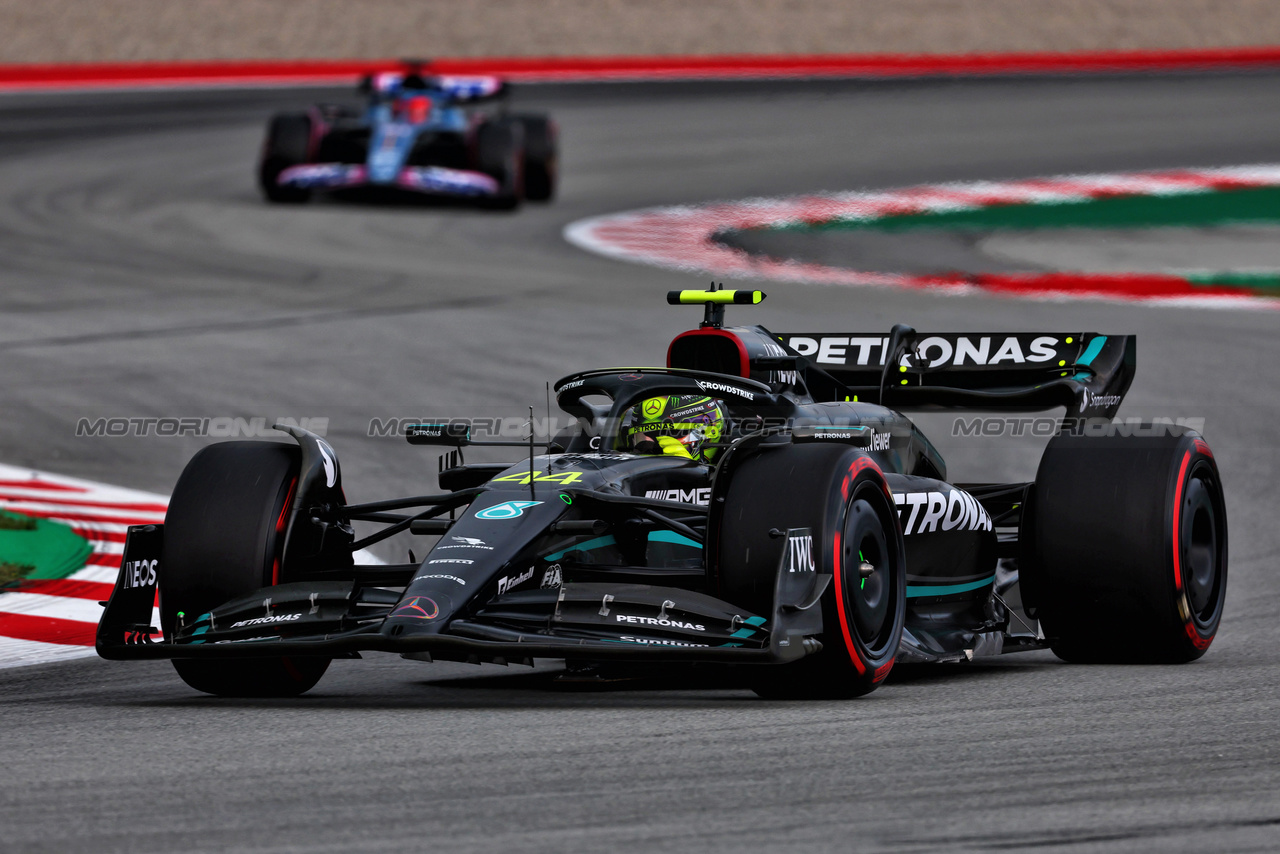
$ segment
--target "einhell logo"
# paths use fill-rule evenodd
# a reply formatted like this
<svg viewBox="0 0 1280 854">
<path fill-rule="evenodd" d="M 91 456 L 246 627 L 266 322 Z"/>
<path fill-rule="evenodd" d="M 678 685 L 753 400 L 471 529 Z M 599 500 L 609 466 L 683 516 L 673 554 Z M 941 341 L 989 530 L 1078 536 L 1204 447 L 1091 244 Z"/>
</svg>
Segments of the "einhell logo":
<svg viewBox="0 0 1280 854">
<path fill-rule="evenodd" d="M 535 567 L 531 566 L 527 571 L 513 576 L 505 576 L 498 581 L 498 594 L 502 595 L 519 585 L 531 579 L 535 571 Z"/>
</svg>

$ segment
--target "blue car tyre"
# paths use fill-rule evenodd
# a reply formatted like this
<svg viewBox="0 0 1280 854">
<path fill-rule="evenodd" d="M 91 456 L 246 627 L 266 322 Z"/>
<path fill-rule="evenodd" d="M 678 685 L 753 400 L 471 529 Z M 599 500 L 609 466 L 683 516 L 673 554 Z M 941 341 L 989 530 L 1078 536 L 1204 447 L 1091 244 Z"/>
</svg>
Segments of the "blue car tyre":
<svg viewBox="0 0 1280 854">
<path fill-rule="evenodd" d="M 273 117 L 269 125 L 260 160 L 258 175 L 260 189 L 269 201 L 277 203 L 304 203 L 310 198 L 311 191 L 307 189 L 280 185 L 278 181 L 280 174 L 290 167 L 308 162 L 312 135 L 312 125 L 310 117 L 305 114 L 283 114 Z"/>
</svg>

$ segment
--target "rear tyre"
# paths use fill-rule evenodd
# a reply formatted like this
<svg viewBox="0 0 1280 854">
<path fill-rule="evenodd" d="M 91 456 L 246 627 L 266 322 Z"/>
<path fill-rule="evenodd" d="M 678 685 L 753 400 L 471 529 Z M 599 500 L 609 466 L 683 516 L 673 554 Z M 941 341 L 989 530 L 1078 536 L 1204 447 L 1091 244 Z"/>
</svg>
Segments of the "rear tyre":
<svg viewBox="0 0 1280 854">
<path fill-rule="evenodd" d="M 485 206 L 496 209 L 510 210 L 517 208 L 524 197 L 524 172 L 523 128 L 519 123 L 510 121 L 489 121 L 481 125 L 477 132 L 477 166 L 479 170 L 495 178 L 499 185 L 498 194 L 486 200 Z"/>
<path fill-rule="evenodd" d="M 1200 658 L 1210 646 L 1221 620 L 1227 583 L 1227 529 L 1224 497 L 1216 464 L 1207 442 L 1186 428 L 1161 428 L 1158 436 L 1057 436 L 1047 445 L 1036 477 L 1029 572 L 1039 620 L 1055 654 L 1066 661 L 1106 663 L 1182 663 Z"/>
<path fill-rule="evenodd" d="M 523 129 L 524 143 L 523 170 L 525 198 L 530 201 L 543 202 L 554 198 L 558 181 L 558 127 L 549 117 L 541 115 L 524 115 L 515 117 Z"/>
<path fill-rule="evenodd" d="M 297 481 L 301 453 L 295 446 L 265 442 L 227 442 L 203 448 L 186 466 L 175 488 L 166 514 L 160 583 L 161 622 L 167 638 L 173 636 L 180 614 L 188 623 L 221 604 L 279 581 L 279 560 L 283 544 L 286 503 Z M 274 657 L 258 659 L 176 659 L 172 662 L 182 680 L 194 689 L 219 696 L 282 697 L 299 695 L 316 685 L 331 661 L 327 658 Z"/>
<path fill-rule="evenodd" d="M 312 130 L 311 118 L 305 114 L 282 114 L 273 117 L 269 125 L 260 160 L 258 172 L 259 187 L 269 201 L 277 203 L 304 203 L 310 198 L 311 190 L 277 185 L 281 173 L 288 168 L 308 162 L 310 153 Z"/>
<path fill-rule="evenodd" d="M 774 585 L 786 539 L 768 537 L 770 528 L 809 527 L 814 535 L 813 552 L 818 571 L 833 574 L 833 582 L 822 598 L 823 618 L 822 650 L 793 663 L 760 668 L 752 688 L 762 697 L 784 699 L 849 698 L 869 693 L 880 684 L 893 666 L 905 620 L 905 549 L 897 515 L 882 473 L 869 456 L 845 445 L 810 444 L 765 451 L 743 461 L 733 472 L 719 529 L 719 589 L 721 598 L 762 614 L 772 614 Z M 858 566 L 865 561 L 874 568 L 864 585 Z"/>
</svg>

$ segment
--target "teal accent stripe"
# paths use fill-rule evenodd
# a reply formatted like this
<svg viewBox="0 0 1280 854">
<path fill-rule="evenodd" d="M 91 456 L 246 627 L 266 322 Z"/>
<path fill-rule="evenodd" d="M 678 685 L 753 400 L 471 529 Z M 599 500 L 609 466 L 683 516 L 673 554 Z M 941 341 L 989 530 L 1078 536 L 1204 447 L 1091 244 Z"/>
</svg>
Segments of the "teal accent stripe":
<svg viewBox="0 0 1280 854">
<path fill-rule="evenodd" d="M 1107 340 L 1107 336 L 1097 336 L 1091 340 L 1084 354 L 1075 364 L 1087 367 L 1101 352 Z"/>
<path fill-rule="evenodd" d="M 561 559 L 568 552 L 578 550 L 588 551 L 594 549 L 616 544 L 615 538 L 611 535 L 605 535 L 570 547 L 555 553 L 543 556 L 543 560 L 554 561 Z M 649 533 L 648 542 L 662 542 L 683 545 L 698 549 L 702 549 L 702 544 L 682 535 L 668 531 L 654 531 Z"/>
<path fill-rule="evenodd" d="M 543 557 L 544 560 L 551 561 L 559 560 L 563 555 L 571 551 L 582 550 L 590 550 L 606 546 L 615 544 L 617 540 L 611 535 L 605 535 L 570 547 L 555 553 Z"/>
<path fill-rule="evenodd" d="M 948 595 L 971 591 L 992 584 L 995 576 L 993 575 L 975 582 L 952 585 L 908 585 L 906 589 L 906 597 L 939 596 Z"/>
<path fill-rule="evenodd" d="M 649 542 L 662 542 L 688 546 L 699 549 L 702 549 L 702 544 L 682 535 L 669 531 L 651 531 L 647 538 Z"/>
<path fill-rule="evenodd" d="M 767 622 L 766 618 L 758 616 L 754 616 L 744 620 L 745 627 L 734 632 L 730 637 L 736 637 L 747 638 L 754 634 L 756 630 Z"/>
</svg>

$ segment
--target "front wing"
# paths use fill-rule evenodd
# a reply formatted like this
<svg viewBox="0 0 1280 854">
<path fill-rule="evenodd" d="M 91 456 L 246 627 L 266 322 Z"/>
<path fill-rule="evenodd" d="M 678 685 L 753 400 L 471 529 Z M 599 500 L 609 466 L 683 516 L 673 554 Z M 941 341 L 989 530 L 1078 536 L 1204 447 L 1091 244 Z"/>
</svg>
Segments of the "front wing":
<svg viewBox="0 0 1280 854">
<path fill-rule="evenodd" d="M 431 633 L 400 632 L 392 613 L 403 615 L 407 606 L 396 593 L 357 580 L 298 582 L 264 588 L 189 619 L 158 642 L 159 631 L 148 624 L 157 588 L 161 586 L 165 569 L 160 563 L 164 526 L 131 527 L 120 574 L 98 628 L 96 647 L 99 656 L 112 660 L 238 658 L 285 656 L 357 657 L 364 651 L 392 652 L 419 658 L 505 663 L 552 657 L 605 660 L 784 663 L 821 650 L 822 618 L 820 601 L 832 578 L 828 573 L 779 571 L 772 613 L 769 617 L 754 615 L 712 597 L 682 589 L 646 585 L 566 582 L 557 591 L 531 591 L 487 604 L 467 619 L 458 619 Z M 704 637 L 674 634 L 659 627 L 669 612 L 672 621 L 705 623 Z M 520 620 L 519 610 L 538 605 L 539 594 L 545 598 L 547 620 Z M 632 614 L 653 614 L 624 623 L 609 617 L 610 611 Z M 788 534 L 807 537 L 809 529 L 791 529 Z"/>
<path fill-rule="evenodd" d="M 277 185 L 303 189 L 337 190 L 364 187 L 391 187 L 423 194 L 481 198 L 498 196 L 501 190 L 499 182 L 491 176 L 481 172 L 434 166 L 408 166 L 401 168 L 391 182 L 372 181 L 364 164 L 319 163 L 297 165 L 283 170 L 277 178 Z"/>
</svg>

